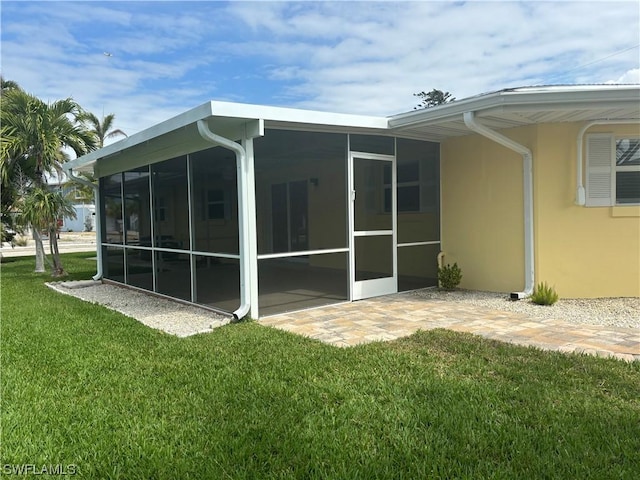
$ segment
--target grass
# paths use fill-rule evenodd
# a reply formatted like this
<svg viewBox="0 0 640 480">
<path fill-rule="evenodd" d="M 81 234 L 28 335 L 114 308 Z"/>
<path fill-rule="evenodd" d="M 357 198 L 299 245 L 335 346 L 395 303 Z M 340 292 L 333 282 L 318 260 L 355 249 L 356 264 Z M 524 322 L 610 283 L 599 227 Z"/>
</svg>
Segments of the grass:
<svg viewBox="0 0 640 480">
<path fill-rule="evenodd" d="M 611 359 L 553 353 L 507 345 L 445 330 L 418 333 L 400 341 L 340 349 L 248 322 L 226 326 L 208 334 L 182 339 L 154 331 L 123 315 L 54 292 L 42 285 L 51 277 L 33 274 L 33 257 L 12 260 L 2 265 L 1 408 L 0 469 L 7 465 L 75 465 L 81 478 L 166 479 L 248 478 L 331 478 L 348 479 L 393 478 L 636 478 L 640 467 L 640 363 L 629 364 Z M 95 264 L 85 259 L 92 254 L 63 255 L 72 279 L 90 278 Z"/>
</svg>

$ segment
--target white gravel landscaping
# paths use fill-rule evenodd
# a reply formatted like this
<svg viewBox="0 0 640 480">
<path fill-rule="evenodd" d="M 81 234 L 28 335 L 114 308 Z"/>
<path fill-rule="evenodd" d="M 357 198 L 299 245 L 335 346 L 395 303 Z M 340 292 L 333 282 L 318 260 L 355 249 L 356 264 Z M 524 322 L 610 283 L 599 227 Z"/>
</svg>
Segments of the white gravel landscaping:
<svg viewBox="0 0 640 480">
<path fill-rule="evenodd" d="M 217 327 L 230 323 L 231 318 L 205 309 L 183 304 L 130 289 L 88 280 L 73 282 L 55 282 L 47 285 L 57 291 L 91 302 L 100 304 L 131 317 L 150 327 L 181 337 L 208 332 Z M 425 289 L 406 293 L 414 296 L 430 300 L 467 304 L 501 311 L 514 312 L 528 315 L 534 318 L 563 320 L 571 323 L 636 328 L 640 328 L 640 298 L 563 299 L 552 306 L 542 306 L 534 304 L 528 300 L 510 301 L 507 294 L 462 290 L 448 292 L 435 289 Z"/>
<path fill-rule="evenodd" d="M 551 306 L 536 305 L 527 299 L 516 301 L 509 300 L 508 294 L 465 290 L 443 291 L 434 288 L 416 291 L 410 293 L 425 299 L 461 303 L 503 311 L 525 314 L 538 319 L 554 319 L 561 320 L 576 324 L 584 324 L 636 328 L 640 328 L 640 297 L 627 298 L 565 299 L 561 299 L 555 304 Z"/>
<path fill-rule="evenodd" d="M 184 337 L 200 333 L 206 333 L 217 327 L 230 323 L 231 316 L 227 317 L 205 309 L 180 303 L 131 289 L 89 280 L 85 281 L 58 282 L 46 284 L 51 288 L 59 292 L 77 297 L 86 301 L 99 304 L 133 318 L 148 326 L 180 337 Z"/>
</svg>

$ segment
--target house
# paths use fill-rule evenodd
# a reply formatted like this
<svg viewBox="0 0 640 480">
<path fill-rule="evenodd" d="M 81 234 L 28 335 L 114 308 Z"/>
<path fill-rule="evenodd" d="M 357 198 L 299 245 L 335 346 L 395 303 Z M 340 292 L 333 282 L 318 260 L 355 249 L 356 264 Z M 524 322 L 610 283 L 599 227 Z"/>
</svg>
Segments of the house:
<svg viewBox="0 0 640 480">
<path fill-rule="evenodd" d="M 461 266 L 464 288 L 503 292 L 515 299 L 527 297 L 537 281 L 552 283 L 563 298 L 640 296 L 640 86 L 600 85 L 537 87 L 509 89 L 389 117 L 361 116 L 212 101 L 104 148 L 67 163 L 66 172 L 91 171 L 99 178 L 99 277 L 180 300 L 252 318 L 287 311 L 437 285 L 437 260 Z"/>
<path fill-rule="evenodd" d="M 59 231 L 64 232 L 91 232 L 95 227 L 95 206 L 91 200 L 86 198 L 86 194 L 78 188 L 78 184 L 70 180 L 65 176 L 57 176 L 47 178 L 47 184 L 49 189 L 56 191 L 60 191 L 62 195 L 70 201 L 75 214 L 75 218 L 65 217 L 59 221 Z"/>
</svg>

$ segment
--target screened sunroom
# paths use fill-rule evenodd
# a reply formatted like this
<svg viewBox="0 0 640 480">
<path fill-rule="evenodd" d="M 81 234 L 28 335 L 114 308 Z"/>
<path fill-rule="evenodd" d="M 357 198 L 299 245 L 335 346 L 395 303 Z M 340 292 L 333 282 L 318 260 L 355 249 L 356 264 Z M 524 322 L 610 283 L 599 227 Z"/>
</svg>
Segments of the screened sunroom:
<svg viewBox="0 0 640 480">
<path fill-rule="evenodd" d="M 389 136 L 385 118 L 342 115 L 286 109 L 212 102 L 67 164 L 70 172 L 91 168 L 99 179 L 97 205 L 100 215 L 98 230 L 100 238 L 99 273 L 102 279 L 224 312 L 257 317 L 437 285 L 437 256 L 440 250 L 439 143 Z"/>
</svg>

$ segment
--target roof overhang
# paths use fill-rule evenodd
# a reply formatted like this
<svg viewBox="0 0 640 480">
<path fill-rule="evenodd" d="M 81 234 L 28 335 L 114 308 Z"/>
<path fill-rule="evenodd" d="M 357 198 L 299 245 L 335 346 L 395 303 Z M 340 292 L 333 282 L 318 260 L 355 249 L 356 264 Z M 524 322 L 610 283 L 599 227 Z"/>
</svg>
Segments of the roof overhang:
<svg viewBox="0 0 640 480">
<path fill-rule="evenodd" d="M 264 128 L 284 128 L 296 130 L 331 131 L 344 131 L 388 134 L 388 118 L 343 114 L 285 108 L 211 101 L 124 139 L 66 163 L 64 169 L 78 171 L 95 171 L 99 177 L 117 171 L 121 168 L 128 169 L 209 148 L 213 145 L 198 133 L 197 122 L 201 120 L 207 121 L 210 131 L 234 141 L 244 138 L 254 138 L 264 135 Z"/>
<path fill-rule="evenodd" d="M 441 141 L 452 137 L 474 133 L 466 127 L 463 118 L 465 112 L 472 111 L 482 124 L 496 130 L 542 123 L 575 122 L 585 122 L 599 120 L 636 120 L 640 118 L 640 85 L 600 85 L 587 87 L 567 86 L 522 88 L 505 90 L 458 101 L 430 108 L 418 110 L 389 117 L 389 128 L 397 135 L 436 141 Z"/>
<path fill-rule="evenodd" d="M 392 135 L 439 142 L 449 138 L 474 133 L 464 124 L 464 112 L 474 112 L 474 116 L 485 126 L 497 130 L 542 123 L 571 122 L 587 122 L 599 120 L 621 120 L 638 121 L 640 117 L 640 85 L 599 85 L 590 87 L 579 86 L 531 87 L 505 90 L 469 98 L 430 108 L 417 110 L 388 117 L 354 115 L 255 105 L 211 101 L 115 143 L 66 163 L 63 168 L 78 171 L 93 171 L 100 176 L 164 160 L 211 147 L 211 143 L 201 137 L 197 128 L 197 121 L 206 120 L 212 132 L 235 141 L 244 138 L 253 138 L 263 135 L 265 128 Z"/>
</svg>

